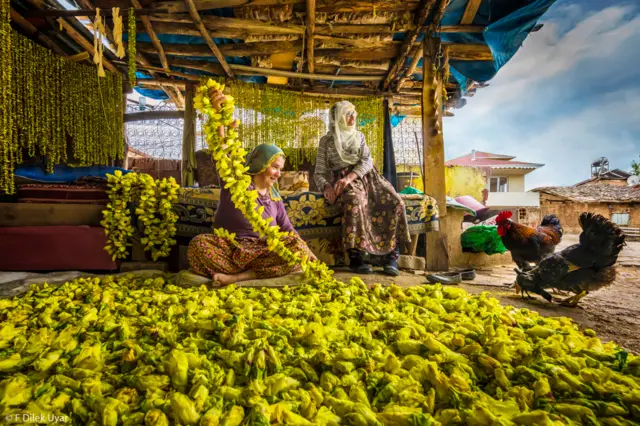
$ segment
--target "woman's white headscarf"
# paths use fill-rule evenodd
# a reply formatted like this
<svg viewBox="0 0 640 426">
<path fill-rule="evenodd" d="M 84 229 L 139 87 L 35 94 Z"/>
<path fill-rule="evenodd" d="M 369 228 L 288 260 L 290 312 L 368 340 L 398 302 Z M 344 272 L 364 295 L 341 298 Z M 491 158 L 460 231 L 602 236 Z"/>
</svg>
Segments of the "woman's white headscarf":
<svg viewBox="0 0 640 426">
<path fill-rule="evenodd" d="M 329 132 L 333 137 L 337 152 L 342 161 L 349 164 L 356 164 L 360 159 L 360 147 L 361 141 L 355 123 L 356 111 L 354 105 L 347 101 L 342 101 L 335 104 L 331 109 L 329 127 Z M 350 126 L 347 123 L 346 116 L 349 112 L 354 114 L 354 124 Z"/>
</svg>

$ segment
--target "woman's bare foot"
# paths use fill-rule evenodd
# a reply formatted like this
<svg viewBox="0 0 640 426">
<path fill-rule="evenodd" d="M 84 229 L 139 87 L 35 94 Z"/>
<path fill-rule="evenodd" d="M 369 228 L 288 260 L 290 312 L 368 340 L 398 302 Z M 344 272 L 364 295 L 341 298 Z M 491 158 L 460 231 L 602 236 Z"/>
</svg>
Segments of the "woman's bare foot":
<svg viewBox="0 0 640 426">
<path fill-rule="evenodd" d="M 235 282 L 237 282 L 233 279 L 237 276 L 233 275 L 230 275 L 219 273 L 217 273 L 213 275 L 213 282 L 222 286 L 230 285 L 231 284 Z"/>
<path fill-rule="evenodd" d="M 226 286 L 235 283 L 248 280 L 256 279 L 257 275 L 254 270 L 249 270 L 236 274 L 232 275 L 220 273 L 217 273 L 212 277 L 214 282 L 222 286 Z"/>
</svg>

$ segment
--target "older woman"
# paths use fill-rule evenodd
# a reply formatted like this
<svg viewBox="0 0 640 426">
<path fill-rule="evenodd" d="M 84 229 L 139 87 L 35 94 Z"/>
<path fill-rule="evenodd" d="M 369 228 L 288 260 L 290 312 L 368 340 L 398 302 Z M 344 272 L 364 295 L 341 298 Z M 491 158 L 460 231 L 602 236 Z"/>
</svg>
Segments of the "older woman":
<svg viewBox="0 0 640 426">
<path fill-rule="evenodd" d="M 357 115 L 354 105 L 346 101 L 334 104 L 330 111 L 329 131 L 319 142 L 314 179 L 318 187 L 323 190 L 325 199 L 332 204 L 338 201 L 343 209 L 343 244 L 350 257 L 350 268 L 357 273 L 372 273 L 371 267 L 365 263 L 365 254 L 384 257 L 384 273 L 394 276 L 399 274 L 397 260 L 399 253 L 397 244 L 407 244 L 410 239 L 404 203 L 391 184 L 380 175 L 372 161 L 370 150 L 366 143 L 364 134 L 356 129 L 356 119 Z"/>
<path fill-rule="evenodd" d="M 269 251 L 265 240 L 260 238 L 247 220 L 232 202 L 230 193 L 224 186 L 221 190 L 220 201 L 214 219 L 213 228 L 224 228 L 235 234 L 237 244 L 211 234 L 201 234 L 191 240 L 188 250 L 188 258 L 192 271 L 200 275 L 212 278 L 214 282 L 224 285 L 251 279 L 280 277 L 299 270 L 299 265 L 290 266 L 276 254 Z M 247 158 L 248 173 L 252 176 L 252 183 L 247 190 L 258 190 L 258 207 L 264 207 L 263 218 L 270 219 L 272 225 L 278 225 L 282 231 L 288 232 L 295 231 L 288 217 L 279 193 L 277 182 L 285 161 L 284 152 L 275 145 L 263 144 L 256 147 Z M 283 241 L 291 251 L 308 255 L 312 259 L 316 258 L 296 232 L 294 236 L 288 237 Z"/>
</svg>

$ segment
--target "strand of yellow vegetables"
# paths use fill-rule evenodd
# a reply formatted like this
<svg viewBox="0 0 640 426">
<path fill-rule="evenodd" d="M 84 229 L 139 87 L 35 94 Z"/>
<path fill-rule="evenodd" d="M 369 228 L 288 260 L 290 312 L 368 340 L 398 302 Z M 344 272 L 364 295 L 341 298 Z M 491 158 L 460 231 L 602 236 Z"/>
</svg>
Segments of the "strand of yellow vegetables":
<svg viewBox="0 0 640 426">
<path fill-rule="evenodd" d="M 105 250 L 112 256 L 113 260 L 126 258 L 128 254 L 128 249 L 135 234 L 135 229 L 132 223 L 131 207 L 135 205 L 134 212 L 138 221 L 143 227 L 143 235 L 139 239 L 145 251 L 150 251 L 154 261 L 169 255 L 171 248 L 176 242 L 173 238 L 176 232 L 176 224 L 178 216 L 173 210 L 172 206 L 178 199 L 177 194 L 179 187 L 174 178 L 155 180 L 150 175 L 134 173 L 123 174 L 120 170 L 116 170 L 113 175 L 107 175 L 109 188 L 108 189 L 109 202 L 103 212 L 103 220 L 101 224 L 105 230 L 108 240 Z"/>
</svg>

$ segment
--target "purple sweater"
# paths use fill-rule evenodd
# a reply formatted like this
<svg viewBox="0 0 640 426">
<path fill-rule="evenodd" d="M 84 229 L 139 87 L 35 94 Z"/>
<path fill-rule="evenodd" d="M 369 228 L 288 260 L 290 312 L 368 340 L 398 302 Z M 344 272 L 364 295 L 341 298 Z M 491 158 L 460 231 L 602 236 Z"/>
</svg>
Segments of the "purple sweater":
<svg viewBox="0 0 640 426">
<path fill-rule="evenodd" d="M 214 217 L 213 228 L 223 228 L 234 234 L 235 232 L 237 238 L 259 238 L 258 234 L 254 232 L 252 227 L 247 220 L 235 206 L 232 201 L 230 192 L 226 188 L 222 187 L 220 197 L 220 201 Z M 285 207 L 282 201 L 273 201 L 268 194 L 266 195 L 260 195 L 257 200 L 258 206 L 264 206 L 263 218 L 267 219 L 271 218 L 271 225 L 279 225 L 281 231 L 286 232 L 295 231 L 287 215 Z M 248 190 L 256 189 L 253 184 L 249 186 Z"/>
</svg>

